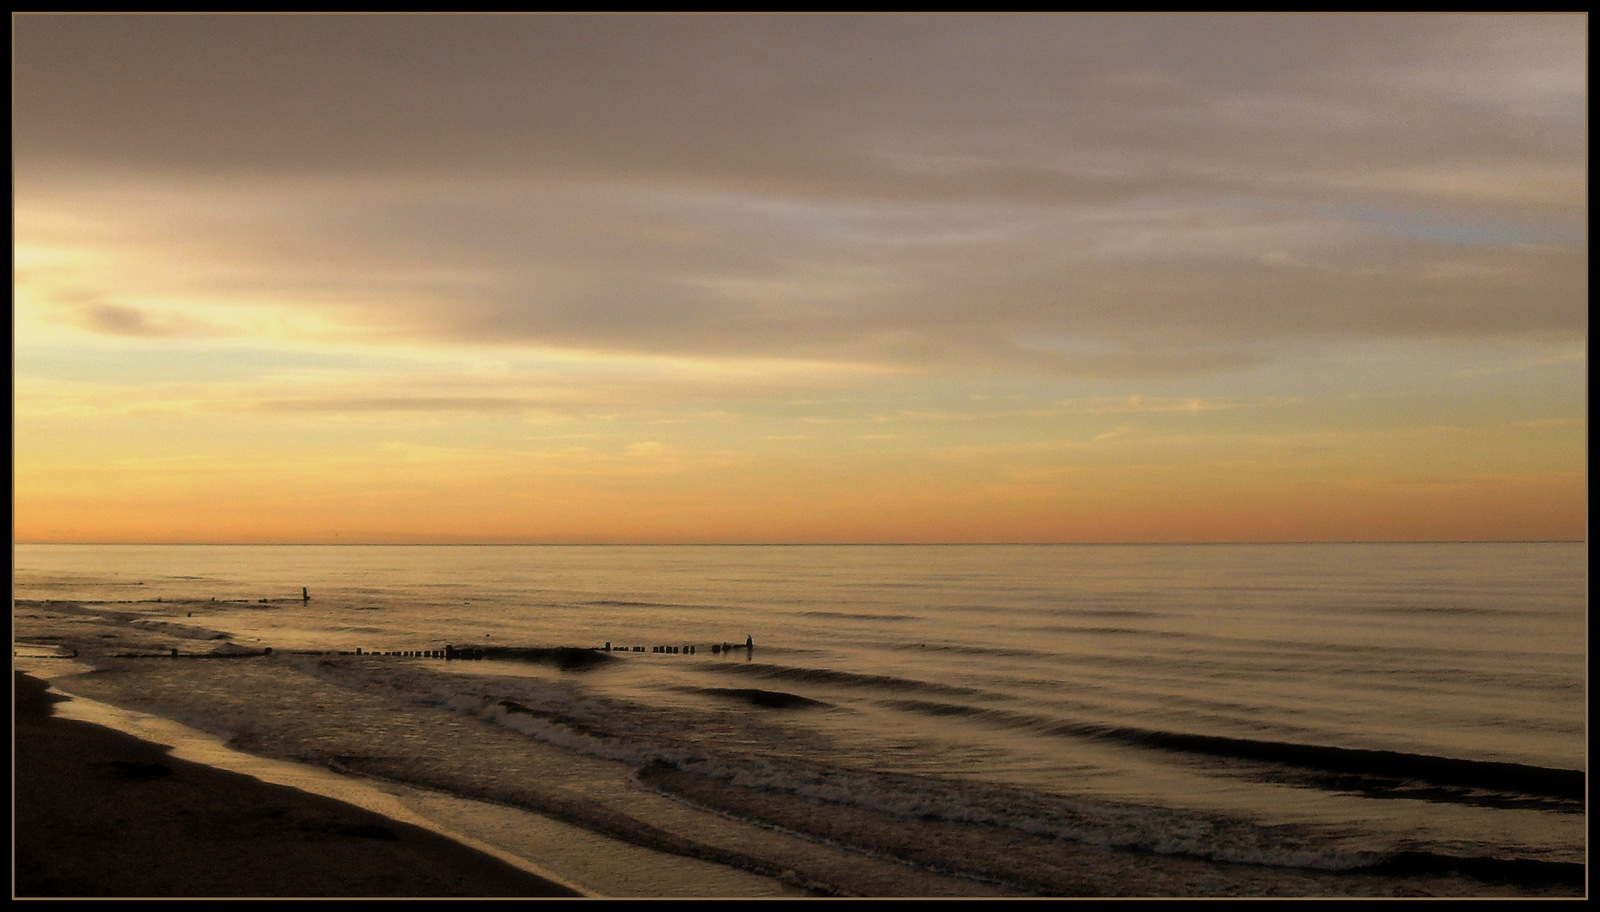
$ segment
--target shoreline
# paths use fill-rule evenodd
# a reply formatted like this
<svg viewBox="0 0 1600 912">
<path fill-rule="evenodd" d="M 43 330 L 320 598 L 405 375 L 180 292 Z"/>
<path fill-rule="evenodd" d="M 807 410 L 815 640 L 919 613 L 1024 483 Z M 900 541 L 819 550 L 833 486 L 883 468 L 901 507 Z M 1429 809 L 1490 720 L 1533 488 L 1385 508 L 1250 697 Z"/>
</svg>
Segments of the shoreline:
<svg viewBox="0 0 1600 912">
<path fill-rule="evenodd" d="M 438 801 L 471 803 L 512 815 L 511 827 L 541 825 L 565 828 L 561 838 L 593 856 L 583 862 L 595 873 L 581 881 L 600 889 L 584 887 L 567 894 L 617 898 L 792 898 L 810 896 L 1017 896 L 1018 892 L 907 867 L 895 861 L 863 857 L 847 849 L 816 845 L 808 839 L 694 807 L 614 773 L 591 778 L 593 762 L 581 759 L 561 770 L 549 762 L 561 751 L 536 744 L 523 736 L 469 723 L 479 734 L 510 743 L 544 777 L 569 780 L 578 774 L 584 786 L 614 794 L 597 802 L 574 801 L 562 788 L 536 787 L 499 791 L 446 766 L 413 769 L 378 745 L 374 755 L 326 754 L 316 747 L 317 762 L 327 762 L 333 776 L 347 782 L 381 782 L 383 792 L 425 794 Z M 142 701 L 134 692 L 146 688 L 182 693 L 184 698 L 235 691 L 258 694 L 264 678 L 284 684 L 268 700 L 291 700 L 304 681 L 281 682 L 295 673 L 265 658 L 218 662 L 152 659 L 109 661 L 89 675 L 66 677 L 63 690 L 84 701 L 167 720 L 183 714 L 175 703 Z M 88 722 L 56 719 L 58 723 L 86 726 L 132 741 L 172 764 L 166 746 Z M 287 756 L 248 737 L 233 750 L 272 762 Z M 793 858 L 780 864 L 786 850 L 832 873 L 837 879 L 801 879 L 806 867 Z M 336 740 L 350 736 L 358 712 L 330 721 L 329 735 Z M 391 892 L 350 892 L 329 895 L 428 896 L 397 889 Z M 265 788 L 291 790 L 317 800 L 335 801 L 295 789 L 242 777 Z M 509 759 L 503 743 L 489 748 L 500 761 L 490 765 L 500 770 Z M 427 833 L 473 855 L 479 852 L 426 828 Z M 544 852 L 512 851 L 516 855 L 547 865 Z M 362 747 L 373 750 L 372 732 L 352 733 Z M 296 737 L 317 741 L 317 734 L 303 729 Z M 479 833 L 472 826 L 473 811 L 461 832 Z M 202 764 L 198 767 L 229 776 L 240 776 Z M 183 668 L 198 673 L 198 678 L 182 675 Z"/>
<path fill-rule="evenodd" d="M 207 602 L 179 600 L 144 605 L 146 612 L 117 611 L 122 603 L 14 600 L 14 650 L 56 655 L 36 662 L 71 662 L 72 671 L 54 680 L 59 689 L 81 699 L 190 726 L 246 755 L 323 767 L 350 781 L 375 782 L 523 815 L 511 821 L 447 821 L 450 828 L 551 870 L 549 842 L 525 850 L 521 832 L 532 823 L 564 827 L 557 850 L 589 854 L 558 872 L 596 894 L 611 897 L 745 898 L 822 896 L 1008 896 L 1017 891 L 905 866 L 707 810 L 641 786 L 627 764 L 576 755 L 483 720 L 390 695 L 352 691 L 307 672 L 365 659 L 238 648 L 228 635 L 193 626 Z"/>
<path fill-rule="evenodd" d="M 333 799 L 171 756 L 168 748 L 104 726 L 55 716 L 47 682 L 14 670 L 14 898 L 97 897 L 581 897 L 579 890 L 521 869 L 434 832 Z"/>
<path fill-rule="evenodd" d="M 665 895 L 641 886 L 641 871 L 652 871 L 660 884 L 665 870 L 677 871 L 667 882 L 714 887 L 714 891 L 674 889 L 671 896 L 687 898 L 758 898 L 775 895 L 805 895 L 774 880 L 742 871 L 716 870 L 711 862 L 665 855 L 519 808 L 490 803 L 395 781 L 238 751 L 223 743 L 222 739 L 161 716 L 122 708 L 53 688 L 59 719 L 103 728 L 165 750 L 175 759 L 254 778 L 263 784 L 290 789 L 355 806 L 401 824 L 415 826 L 568 889 L 585 898 L 620 898 Z M 56 676 L 41 661 L 26 662 L 29 676 L 49 677 L 43 685 L 53 687 Z M 498 838 L 489 843 L 468 833 L 480 832 L 486 817 L 497 823 Z M 63 662 L 75 667 L 66 676 L 91 669 L 74 662 Z M 520 838 L 504 839 L 505 830 L 516 830 Z M 591 887 L 597 884 L 612 888 L 604 893 Z"/>
<path fill-rule="evenodd" d="M 184 640 L 178 623 L 153 625 L 116 616 L 95 603 L 16 602 L 14 635 L 19 639 L 78 653 L 95 671 L 62 679 L 62 689 L 96 702 L 187 723 L 246 753 L 331 768 L 345 778 L 408 787 L 558 822 L 599 841 L 591 851 L 610 873 L 632 867 L 633 883 L 593 876 L 573 879 L 615 896 L 841 895 L 891 897 L 932 896 L 1457 896 L 1582 896 L 1587 885 L 1491 883 L 1446 872 L 1334 872 L 1220 863 L 1186 856 L 1114 850 L 1065 840 L 1041 840 L 1015 830 L 949 821 L 888 818 L 875 811 L 729 784 L 668 767 L 607 760 L 558 747 L 469 712 L 411 698 L 394 685 L 423 673 L 407 659 L 376 665 L 360 659 L 255 652 L 242 657 L 211 640 Z M 696 891 L 697 882 L 673 873 L 690 864 L 709 865 L 759 880 L 767 890 L 751 893 Z M 450 822 L 448 826 L 542 866 L 547 856 L 483 836 L 483 830 Z M 620 862 L 617 848 L 658 853 L 641 862 Z M 166 603 L 159 616 L 186 620 L 184 603 Z M 508 712 L 544 710 L 500 703 Z M 526 816 L 508 827 L 526 827 Z"/>
</svg>

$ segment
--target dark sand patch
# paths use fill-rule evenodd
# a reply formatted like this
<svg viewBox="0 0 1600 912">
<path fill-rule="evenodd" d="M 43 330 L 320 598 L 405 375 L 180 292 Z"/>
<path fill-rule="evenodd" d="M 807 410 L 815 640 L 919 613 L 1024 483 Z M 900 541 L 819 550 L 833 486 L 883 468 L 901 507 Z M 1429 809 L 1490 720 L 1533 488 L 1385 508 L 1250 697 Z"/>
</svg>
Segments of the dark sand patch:
<svg viewBox="0 0 1600 912">
<path fill-rule="evenodd" d="M 52 700 L 43 682 L 15 672 L 14 769 L 15 897 L 352 897 L 573 897 L 577 893 L 438 835 L 333 800 L 170 757 L 165 748 L 96 725 L 50 717 Z"/>
</svg>

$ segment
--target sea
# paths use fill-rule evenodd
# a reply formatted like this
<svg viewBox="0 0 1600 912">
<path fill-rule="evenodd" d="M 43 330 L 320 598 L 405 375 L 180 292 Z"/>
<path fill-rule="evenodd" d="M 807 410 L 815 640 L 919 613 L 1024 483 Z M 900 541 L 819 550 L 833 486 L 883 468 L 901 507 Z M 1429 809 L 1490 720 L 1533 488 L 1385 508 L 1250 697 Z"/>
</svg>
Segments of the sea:
<svg viewBox="0 0 1600 912">
<path fill-rule="evenodd" d="M 390 689 L 456 713 L 470 713 L 564 752 L 690 772 L 744 790 L 897 819 L 1004 828 L 1065 842 L 1210 861 L 1309 871 L 1486 871 L 1529 881 L 1587 879 L 1587 543 L 1530 543 L 1055 545 L 14 546 L 13 598 L 140 606 L 205 601 L 204 623 L 243 647 L 271 646 L 277 655 L 341 655 L 341 686 Z"/>
</svg>

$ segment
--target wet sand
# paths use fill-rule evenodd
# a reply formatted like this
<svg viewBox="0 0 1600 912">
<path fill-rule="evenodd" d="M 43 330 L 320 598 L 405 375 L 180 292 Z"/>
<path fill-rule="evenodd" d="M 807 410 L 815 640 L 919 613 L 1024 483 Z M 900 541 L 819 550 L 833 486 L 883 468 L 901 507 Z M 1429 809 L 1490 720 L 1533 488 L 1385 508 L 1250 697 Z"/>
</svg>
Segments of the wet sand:
<svg viewBox="0 0 1600 912">
<path fill-rule="evenodd" d="M 18 603 L 13 617 L 16 639 L 74 655 L 95 670 L 52 679 L 53 685 L 76 696 L 188 723 L 254 755 L 319 765 L 360 780 L 403 785 L 526 811 L 602 837 L 582 886 L 597 896 L 1009 896 L 1018 891 L 922 870 L 702 810 L 641 786 L 628 764 L 575 755 L 482 720 L 407 701 L 403 696 L 350 690 L 305 669 L 306 664 L 372 669 L 371 659 L 293 657 L 282 653 L 239 656 L 224 641 L 209 636 L 183 637 L 176 623 L 153 626 L 148 612 L 73 603 Z M 456 823 L 455 830 L 548 868 L 543 859 L 510 842 Z M 166 604 L 159 611 L 186 620 L 188 605 Z"/>
<path fill-rule="evenodd" d="M 579 893 L 427 831 L 340 802 L 170 757 L 166 748 L 90 723 L 52 717 L 46 683 L 16 671 L 14 675 L 15 897 L 574 897 Z"/>
</svg>

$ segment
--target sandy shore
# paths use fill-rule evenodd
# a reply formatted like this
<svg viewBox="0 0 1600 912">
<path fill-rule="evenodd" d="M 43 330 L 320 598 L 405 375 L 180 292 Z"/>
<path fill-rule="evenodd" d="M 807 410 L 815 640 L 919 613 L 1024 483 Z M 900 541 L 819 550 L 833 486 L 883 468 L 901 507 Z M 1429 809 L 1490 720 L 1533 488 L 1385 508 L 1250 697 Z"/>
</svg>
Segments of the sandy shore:
<svg viewBox="0 0 1600 912">
<path fill-rule="evenodd" d="M 15 866 L 13 897 L 403 897 L 572 897 L 576 892 L 434 834 L 336 801 L 170 757 L 165 748 L 96 725 L 52 717 L 45 683 L 15 672 L 14 766 Z"/>
<path fill-rule="evenodd" d="M 145 612 L 123 605 L 17 602 L 14 611 L 14 649 L 38 656 L 53 684 L 79 698 L 187 723 L 255 756 L 330 768 L 349 778 L 475 800 L 510 813 L 534 814 L 490 831 L 456 817 L 449 829 L 551 870 L 600 896 L 744 897 L 825 895 L 916 896 L 1016 895 L 1014 891 L 925 871 L 726 818 L 640 787 L 629 765 L 576 756 L 499 726 L 434 707 L 420 707 L 399 695 L 356 692 L 310 675 L 296 657 L 235 648 L 224 636 L 194 625 L 189 612 L 203 605 L 163 604 Z M 334 895 L 431 895 L 437 891 L 422 884 L 394 884 L 371 890 L 353 885 Z M 569 827 L 554 837 L 527 838 L 526 828 Z M 167 846 L 175 855 L 187 837 L 179 833 Z M 442 823 L 436 803 L 424 815 Z M 62 662 L 65 677 L 54 677 L 53 664 Z M 197 887 L 177 895 L 208 895 Z"/>
<path fill-rule="evenodd" d="M 456 821 L 449 828 L 606 896 L 739 896 L 818 895 L 898 897 L 1124 896 L 1582 896 L 1584 884 L 1518 885 L 1442 873 L 1350 874 L 1223 864 L 1040 839 L 1003 828 L 899 818 L 757 790 L 735 788 L 676 771 L 579 756 L 469 715 L 411 700 L 392 686 L 354 686 L 385 668 L 367 658 L 296 657 L 235 648 L 221 635 L 192 625 L 202 605 L 117 606 L 17 602 L 13 635 L 50 655 L 76 655 L 96 670 L 57 679 L 63 690 L 106 704 L 187 722 L 253 755 L 321 765 L 351 777 L 480 802 L 509 814 L 534 814 L 505 824 L 493 834 Z M 18 679 L 16 739 L 16 896 L 571 896 L 554 884 L 442 836 L 342 803 L 175 759 L 161 747 L 85 723 L 44 716 L 43 685 Z M 534 844 L 527 831 L 553 823 L 574 828 Z M 558 852 L 579 863 L 551 865 Z"/>
</svg>

